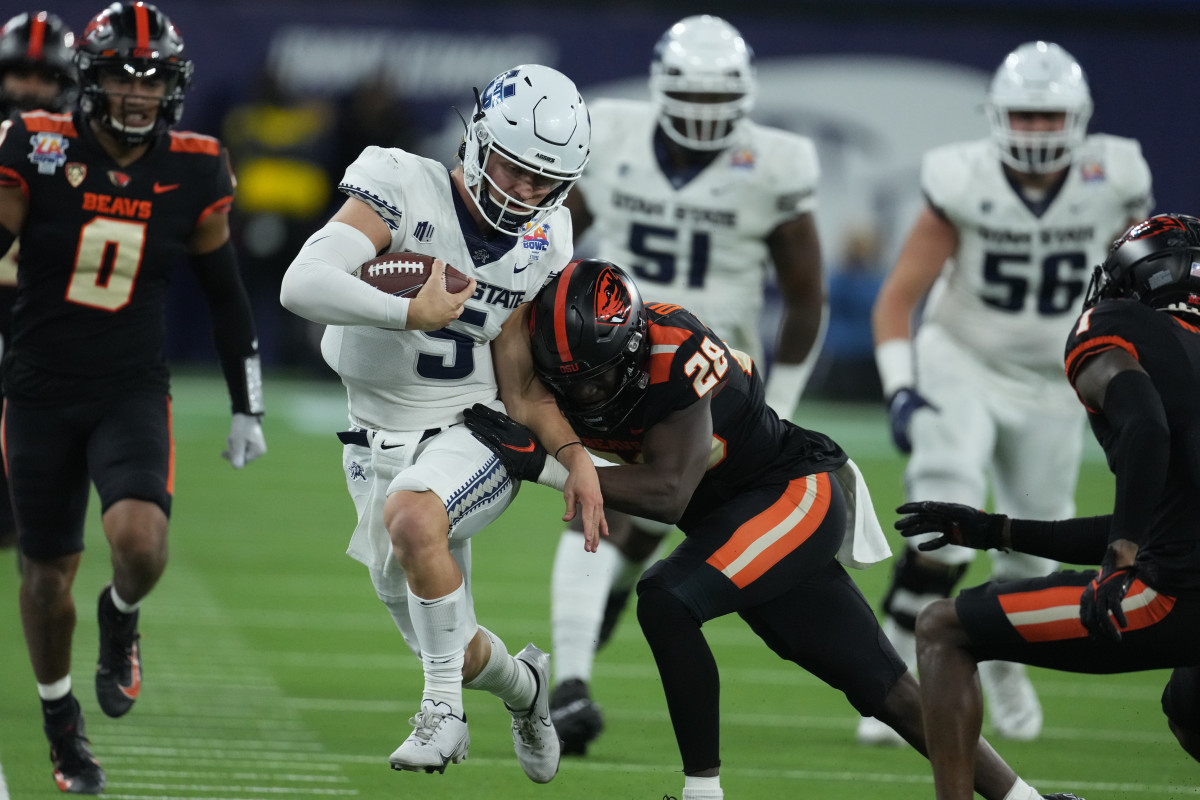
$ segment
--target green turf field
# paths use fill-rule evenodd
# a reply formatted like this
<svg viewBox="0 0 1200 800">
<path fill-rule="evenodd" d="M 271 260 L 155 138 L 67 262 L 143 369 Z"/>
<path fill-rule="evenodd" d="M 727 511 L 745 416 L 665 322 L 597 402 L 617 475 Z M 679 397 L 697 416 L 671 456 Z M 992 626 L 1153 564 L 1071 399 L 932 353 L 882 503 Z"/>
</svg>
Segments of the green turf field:
<svg viewBox="0 0 1200 800">
<path fill-rule="evenodd" d="M 340 470 L 340 446 L 331 433 L 344 423 L 344 398 L 338 385 L 268 379 L 267 457 L 237 474 L 219 456 L 228 426 L 227 402 L 219 381 L 184 376 L 176 380 L 177 485 L 168 572 L 142 611 L 145 686 L 135 711 L 120 721 L 100 714 L 91 688 L 96 652 L 95 597 L 110 573 L 96 507 L 76 591 L 80 617 L 73 674 L 95 750 L 108 773 L 108 798 L 494 798 L 649 800 L 680 794 L 683 778 L 657 675 L 635 620 L 627 618 L 597 662 L 593 690 L 606 715 L 607 729 L 586 759 L 567 759 L 552 784 L 537 787 L 525 778 L 512 753 L 508 714 L 492 696 L 467 693 L 472 739 L 469 760 L 438 775 L 392 772 L 386 758 L 407 734 L 421 686 L 421 671 L 373 593 L 364 569 L 343 554 L 355 519 Z M 781 798 L 931 798 L 928 764 L 911 750 L 865 749 L 854 744 L 855 715 L 842 696 L 772 654 L 735 618 L 705 626 L 723 674 L 722 782 L 729 800 Z M 1200 769 L 1173 743 L 1158 704 L 1166 672 L 1097 677 L 1034 671 L 1047 720 L 1037 743 L 996 742 L 1001 754 L 1041 791 L 1075 791 L 1091 800 L 1200 797 Z M 502 637 L 514 654 L 530 639 L 550 649 L 548 576 L 560 528 L 560 498 L 543 487 L 528 486 L 498 526 L 476 537 L 474 585 L 479 619 Z M 55 798 L 34 686 L 17 616 L 15 556 L 6 550 L 0 560 L 0 798 Z M 900 459 L 891 451 L 881 410 L 804 405 L 797 420 L 836 437 L 863 468 L 886 528 L 900 496 Z M 1092 449 L 1081 482 L 1080 511 L 1099 512 L 1111 506 L 1112 480 Z M 870 600 L 878 601 L 889 566 L 854 573 Z M 970 575 L 981 579 L 983 562 Z"/>
</svg>

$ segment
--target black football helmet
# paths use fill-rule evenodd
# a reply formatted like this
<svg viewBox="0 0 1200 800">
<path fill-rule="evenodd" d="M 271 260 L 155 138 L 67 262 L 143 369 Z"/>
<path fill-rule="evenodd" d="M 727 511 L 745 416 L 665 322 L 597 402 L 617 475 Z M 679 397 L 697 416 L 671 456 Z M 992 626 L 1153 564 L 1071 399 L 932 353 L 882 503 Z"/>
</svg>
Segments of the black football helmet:
<svg viewBox="0 0 1200 800">
<path fill-rule="evenodd" d="M 134 146 L 144 143 L 178 123 L 183 113 L 184 95 L 193 73 L 193 63 L 185 57 L 183 38 L 168 17 L 151 4 L 139 0 L 135 2 L 115 2 L 92 19 L 85 30 L 79 43 L 76 59 L 82 91 L 80 106 L 85 115 L 95 120 L 125 145 Z M 142 128 L 132 128 L 112 118 L 108 94 L 100 86 L 100 76 L 107 71 L 137 78 L 161 77 L 166 83 L 166 93 L 160 101 L 158 114 L 154 124 Z"/>
<path fill-rule="evenodd" d="M 0 114 L 6 115 L 14 110 L 29 111 L 41 108 L 52 112 L 62 112 L 73 105 L 77 92 L 74 61 L 75 36 L 58 16 L 44 11 L 18 14 L 8 20 L 0 31 Z M 59 91 L 49 100 L 28 95 L 11 95 L 2 86 L 2 78 L 12 70 L 26 70 L 40 72 L 58 83 Z"/>
<path fill-rule="evenodd" d="M 534 299 L 530 320 L 531 345 L 535 372 L 555 395 L 561 409 L 569 420 L 596 432 L 608 432 L 624 421 L 642 396 L 649 382 L 648 364 L 649 356 L 646 313 L 640 293 L 630 276 L 614 264 L 598 259 L 585 259 L 572 262 L 542 288 Z"/>
<path fill-rule="evenodd" d="M 1083 306 L 1088 309 L 1101 299 L 1128 298 L 1157 309 L 1200 314 L 1200 218 L 1181 214 L 1161 214 L 1149 218 L 1131 227 L 1113 244 L 1105 261 L 1095 268 Z"/>
</svg>

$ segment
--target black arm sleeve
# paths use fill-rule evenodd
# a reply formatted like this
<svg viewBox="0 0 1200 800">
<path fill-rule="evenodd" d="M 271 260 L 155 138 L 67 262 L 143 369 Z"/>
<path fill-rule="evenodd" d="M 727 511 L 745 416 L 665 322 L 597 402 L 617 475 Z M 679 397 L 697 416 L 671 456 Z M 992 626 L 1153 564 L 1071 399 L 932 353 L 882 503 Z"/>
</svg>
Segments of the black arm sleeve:
<svg viewBox="0 0 1200 800">
<path fill-rule="evenodd" d="M 233 413 L 260 414 L 264 411 L 260 367 L 255 326 L 249 300 L 240 276 L 235 252 L 231 242 L 227 242 L 209 253 L 191 256 L 190 264 L 205 295 L 211 313 L 215 344 L 230 395 Z"/>
<path fill-rule="evenodd" d="M 1116 476 L 1115 497 L 1109 540 L 1124 539 L 1140 544 L 1152 519 L 1166 483 L 1170 459 L 1170 431 L 1162 401 L 1149 376 L 1141 370 L 1126 370 L 1115 375 L 1109 382 L 1105 390 L 1102 413 L 1113 430 L 1105 449 Z"/>
<path fill-rule="evenodd" d="M 1108 545 L 1112 515 L 1056 521 L 1010 520 L 1010 530 L 1012 550 L 1051 559 L 1073 565 L 1095 565 L 1101 563 Z"/>
</svg>

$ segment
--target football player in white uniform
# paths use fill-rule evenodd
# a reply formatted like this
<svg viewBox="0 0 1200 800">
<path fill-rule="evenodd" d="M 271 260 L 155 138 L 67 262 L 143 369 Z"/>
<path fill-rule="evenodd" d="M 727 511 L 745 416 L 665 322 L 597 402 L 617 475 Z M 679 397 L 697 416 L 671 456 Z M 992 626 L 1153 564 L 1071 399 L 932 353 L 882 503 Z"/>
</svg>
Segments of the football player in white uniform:
<svg viewBox="0 0 1200 800">
<path fill-rule="evenodd" d="M 601 99 L 591 105 L 594 136 L 589 168 L 566 202 L 574 217 L 576 237 L 591 228 L 599 256 L 628 270 L 648 297 L 677 303 L 695 312 L 733 347 L 761 361 L 764 349 L 758 332 L 766 274 L 773 266 L 784 302 L 784 314 L 767 386 L 767 401 L 783 418 L 790 418 L 818 351 L 825 292 L 814 213 L 818 168 L 814 144 L 804 137 L 758 125 L 745 118 L 754 103 L 756 84 L 751 51 L 734 26 L 716 16 L 690 16 L 673 25 L 657 44 L 650 71 L 651 102 Z M 587 690 L 596 648 L 606 639 L 636 581 L 671 527 L 648 520 L 631 520 L 609 512 L 611 538 L 602 542 L 597 556 L 583 553 L 577 532 L 564 531 L 556 558 L 552 585 L 556 689 L 550 704 L 567 753 L 581 754 L 600 731 L 603 721 Z"/>
<path fill-rule="evenodd" d="M 1151 210 L 1151 178 L 1137 141 L 1085 131 L 1093 106 L 1082 67 L 1059 45 L 1042 41 L 1023 44 L 1007 56 L 992 80 L 987 105 L 991 138 L 932 149 L 924 159 L 920 181 L 927 201 L 876 301 L 872 316 L 877 360 L 897 448 L 911 455 L 906 472 L 906 497 L 986 506 L 989 486 L 995 511 L 1029 519 L 1062 519 L 1074 516 L 1073 500 L 1081 455 L 1084 415 L 1064 375 L 1063 343 L 1080 309 L 1091 267 L 1104 260 L 1109 242 Z M 952 546 L 921 553 L 911 539 L 897 562 L 884 603 L 886 631 L 911 668 L 915 667 L 914 619 L 931 601 L 949 596 L 976 551 Z M 1043 712 L 1022 666 L 990 660 L 979 667 L 997 734 L 1026 741 L 1039 736 Z M 1022 554 L 992 551 L 993 579 L 1006 580 L 1044 575 L 1056 567 L 1055 562 Z M 860 723 L 858 738 L 862 743 L 886 743 L 893 732 L 869 717 Z M 928 294 L 915 337 L 909 320 Z"/>
<path fill-rule="evenodd" d="M 539 439 L 552 452 L 577 439 L 544 389 L 537 412 L 524 404 L 523 388 L 512 383 L 516 361 L 503 348 L 503 331 L 524 324 L 526 303 L 550 276 L 565 267 L 573 251 L 571 218 L 560 203 L 588 160 L 590 133 L 588 111 L 573 83 L 552 68 L 524 64 L 499 75 L 480 93 L 454 169 L 398 149 L 367 148 L 346 172 L 339 188 L 350 197 L 329 223 L 309 239 L 284 275 L 280 302 L 295 313 L 326 326 L 322 354 L 347 387 L 350 430 L 342 433 L 344 471 L 359 519 L 347 552 L 367 566 L 377 593 L 424 668 L 424 690 L 412 733 L 389 758 L 393 769 L 439 771 L 466 758 L 469 742 L 462 688 L 487 690 L 504 700 L 513 716 L 513 743 L 525 772 L 537 783 L 549 782 L 558 769 L 560 748 L 548 711 L 548 656 L 531 644 L 514 658 L 495 635 L 477 624 L 471 595 L 470 537 L 498 517 L 514 496 L 515 484 L 497 458 L 461 425 L 463 409 L 479 401 L 499 410 L 498 385 L 503 388 L 509 412 L 534 414 Z M 351 274 L 361 263 L 383 252 L 414 251 L 436 257 L 431 278 L 411 301 L 381 292 Z M 566 447 L 560 469 L 569 520 L 580 504 L 589 549 L 605 526 L 596 470 L 583 448 Z M 449 263 L 473 279 L 461 293 L 448 294 L 442 278 Z"/>
</svg>

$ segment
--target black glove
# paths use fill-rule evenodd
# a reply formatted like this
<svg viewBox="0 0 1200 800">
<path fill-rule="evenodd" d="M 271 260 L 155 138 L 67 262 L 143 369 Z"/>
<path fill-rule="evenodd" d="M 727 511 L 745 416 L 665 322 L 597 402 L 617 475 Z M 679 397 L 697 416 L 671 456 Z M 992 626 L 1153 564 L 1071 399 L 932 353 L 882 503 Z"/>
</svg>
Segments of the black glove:
<svg viewBox="0 0 1200 800">
<path fill-rule="evenodd" d="M 1117 626 L 1127 627 L 1127 620 L 1121 605 L 1136 575 L 1136 566 L 1116 567 L 1114 553 L 1110 550 L 1106 555 L 1098 574 L 1085 589 L 1081 597 L 1080 608 L 1080 619 L 1092 639 L 1119 642 L 1123 636 Z"/>
<path fill-rule="evenodd" d="M 1009 549 L 1003 540 L 1004 525 L 1009 518 L 1005 515 L 988 513 L 963 504 L 934 501 L 903 503 L 896 512 L 909 515 L 896 521 L 894 525 L 906 538 L 929 532 L 939 532 L 943 536 L 918 544 L 918 550 L 929 551 L 951 544 L 977 549 Z"/>
<path fill-rule="evenodd" d="M 912 446 L 909 434 L 910 419 L 915 411 L 925 406 L 937 412 L 936 407 L 931 404 L 912 387 L 904 387 L 897 390 L 888 400 L 888 406 L 892 438 L 897 448 L 904 454 L 911 454 Z"/>
<path fill-rule="evenodd" d="M 465 424 L 474 436 L 496 454 L 513 480 L 526 480 L 535 481 L 541 473 L 547 457 L 547 452 L 528 427 L 485 405 L 477 404 L 463 411 Z"/>
</svg>

